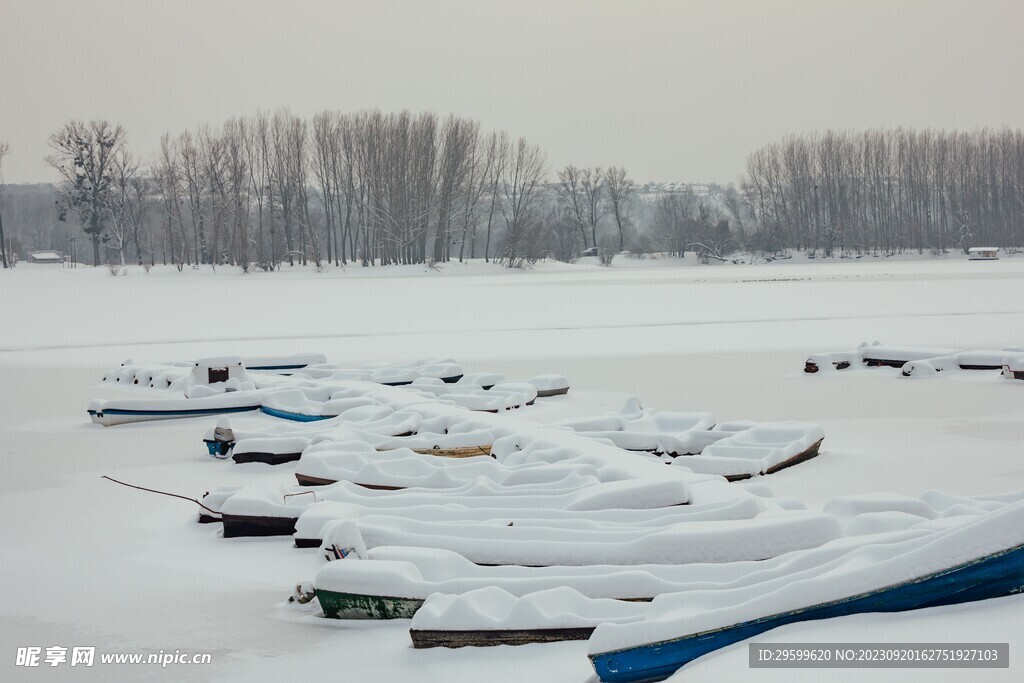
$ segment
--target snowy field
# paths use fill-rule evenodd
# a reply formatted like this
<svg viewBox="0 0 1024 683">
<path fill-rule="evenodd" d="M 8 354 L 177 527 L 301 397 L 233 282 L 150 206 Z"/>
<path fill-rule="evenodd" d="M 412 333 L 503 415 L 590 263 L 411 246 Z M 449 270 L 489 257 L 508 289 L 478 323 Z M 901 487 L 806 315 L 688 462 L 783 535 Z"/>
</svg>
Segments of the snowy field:
<svg viewBox="0 0 1024 683">
<path fill-rule="evenodd" d="M 458 359 L 467 372 L 495 371 L 514 379 L 557 372 L 571 379 L 571 394 L 521 410 L 521 416 L 547 421 L 617 410 L 633 394 L 653 409 L 712 412 L 722 420 L 800 420 L 821 423 L 827 437 L 820 457 L 764 479 L 778 495 L 798 497 L 816 510 L 834 496 L 882 491 L 914 495 L 933 488 L 967 496 L 1024 489 L 1024 382 L 1002 380 L 991 370 L 909 381 L 892 368 L 809 377 L 801 371 L 809 353 L 853 349 L 862 341 L 972 349 L 1024 345 L 1024 257 L 982 263 L 953 258 L 696 266 L 687 261 L 618 259 L 614 267 L 544 263 L 529 271 L 508 271 L 484 263 L 447 264 L 433 272 L 420 267 L 242 274 L 233 270 L 133 269 L 117 278 L 104 269 L 21 265 L 0 273 L 0 512 L 0 586 L 1 680 L 274 681 L 322 678 L 364 680 L 583 682 L 592 676 L 584 642 L 512 647 L 412 650 L 406 622 L 356 624 L 303 617 L 283 604 L 297 582 L 309 579 L 323 562 L 317 550 L 294 550 L 289 539 L 222 539 L 217 525 L 196 525 L 192 503 L 125 489 L 100 479 L 103 475 L 194 497 L 222 484 L 242 484 L 262 478 L 288 481 L 295 466 L 237 465 L 207 457 L 201 439 L 212 418 L 102 428 L 87 421 L 88 400 L 127 395 L 97 383 L 102 374 L 123 361 L 185 360 L 203 356 L 321 352 L 338 365 L 439 356 Z M 1024 597 L 892 615 L 867 615 L 787 626 L 757 638 L 757 642 L 1010 642 L 1010 670 L 874 669 L 869 674 L 881 681 L 1021 680 Z M 17 647 L 95 645 L 100 652 L 211 652 L 212 665 L 14 668 Z M 747 669 L 747 645 L 741 643 L 696 661 L 675 677 L 688 682 L 862 680 L 864 670 Z M 264 426 L 271 417 L 233 418 L 235 427 Z"/>
</svg>

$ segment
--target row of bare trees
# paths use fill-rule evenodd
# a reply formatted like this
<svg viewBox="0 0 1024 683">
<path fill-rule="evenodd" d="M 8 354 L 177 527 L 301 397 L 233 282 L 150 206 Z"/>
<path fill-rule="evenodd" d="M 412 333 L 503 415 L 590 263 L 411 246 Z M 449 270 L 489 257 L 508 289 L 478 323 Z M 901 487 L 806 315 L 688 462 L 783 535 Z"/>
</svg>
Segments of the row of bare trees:
<svg viewBox="0 0 1024 683">
<path fill-rule="evenodd" d="M 308 121 L 284 110 L 227 120 L 222 126 L 164 135 L 155 158 L 146 163 L 128 149 L 124 128 L 105 122 L 69 122 L 51 137 L 49 162 L 63 177 L 59 190 L 61 217 L 76 216 L 93 244 L 94 260 L 99 263 L 101 246 L 123 265 L 130 255 L 139 263 L 230 264 L 274 270 L 282 264 L 426 264 L 480 257 L 515 266 L 546 255 L 569 261 L 589 250 L 607 255 L 624 250 L 695 251 L 702 260 L 722 259 L 739 247 L 766 252 L 795 249 L 828 256 L 841 252 L 943 251 L 983 244 L 1015 248 L 1024 247 L 1024 132 L 1009 129 L 968 132 L 897 129 L 799 135 L 757 150 L 750 156 L 741 188 L 699 193 L 677 186 L 641 196 L 623 168 L 562 168 L 550 182 L 544 152 L 524 139 L 513 140 L 504 132 L 484 132 L 475 120 L 429 113 L 321 112 Z"/>
<path fill-rule="evenodd" d="M 852 133 L 839 131 L 793 136 L 755 151 L 749 158 L 743 190 L 756 223 L 756 237 L 766 251 L 791 248 L 830 255 L 838 251 L 899 253 L 908 250 L 937 252 L 980 245 L 1019 248 L 1024 244 L 1024 133 L 1020 130 L 937 131 L 899 128 Z"/>
<path fill-rule="evenodd" d="M 455 116 L 440 118 L 434 113 L 320 112 L 308 121 L 285 110 L 227 120 L 223 125 L 163 136 L 156 156 L 147 165 L 127 148 L 125 130 L 106 121 L 70 122 L 51 136 L 48 162 L 63 178 L 58 190 L 61 219 L 75 215 L 93 243 L 94 261 L 101 262 L 101 246 L 109 259 L 124 263 L 132 254 L 138 263 L 229 264 L 273 270 L 283 264 L 424 264 L 481 257 L 514 267 L 546 255 L 572 261 L 583 250 L 596 246 L 601 232 L 604 252 L 622 251 L 633 228 L 634 187 L 624 168 L 564 168 L 550 184 L 546 156 L 537 146 L 502 132 L 483 132 L 478 122 Z"/>
<path fill-rule="evenodd" d="M 99 264 L 101 244 L 123 263 L 132 251 L 140 264 L 160 260 L 178 265 L 229 264 L 273 270 L 283 263 L 348 264 L 432 263 L 480 256 L 513 266 L 541 256 L 551 232 L 542 208 L 549 199 L 546 158 L 541 150 L 524 139 L 513 140 L 505 132 L 484 133 L 477 122 L 454 116 L 441 119 L 434 113 L 320 112 L 309 121 L 285 111 L 231 119 L 221 126 L 164 135 L 154 161 L 146 167 L 127 148 L 124 129 L 104 121 L 68 123 L 50 138 L 49 164 L 61 174 L 59 195 L 63 218 L 74 213 L 94 245 L 94 259 Z"/>
<path fill-rule="evenodd" d="M 624 168 L 611 166 L 603 171 L 600 167 L 584 168 L 569 165 L 558 172 L 558 182 L 554 187 L 560 206 L 560 211 L 556 211 L 556 222 L 562 226 L 560 230 L 559 250 L 574 251 L 580 245 L 584 250 L 598 246 L 598 227 L 605 215 L 612 219 L 617 232 L 617 245 L 611 240 L 607 242 L 606 249 L 620 251 L 624 249 L 628 229 L 633 227 L 631 212 L 635 195 L 635 189 Z M 577 233 L 580 238 L 578 242 L 574 237 Z"/>
<path fill-rule="evenodd" d="M 730 219 L 724 215 L 719 203 L 700 197 L 693 192 L 686 190 L 664 194 L 656 200 L 650 221 L 652 237 L 661 248 L 680 257 L 684 257 L 688 249 L 694 251 L 702 262 L 723 261 L 740 246 L 730 225 Z M 738 224 L 742 225 L 742 216 L 737 214 Z"/>
</svg>

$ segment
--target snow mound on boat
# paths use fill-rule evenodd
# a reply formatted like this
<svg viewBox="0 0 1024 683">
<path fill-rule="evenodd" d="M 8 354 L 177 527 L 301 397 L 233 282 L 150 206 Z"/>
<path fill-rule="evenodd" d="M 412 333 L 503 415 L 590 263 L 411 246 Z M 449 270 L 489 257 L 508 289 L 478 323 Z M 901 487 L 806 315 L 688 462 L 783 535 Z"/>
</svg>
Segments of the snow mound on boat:
<svg viewBox="0 0 1024 683">
<path fill-rule="evenodd" d="M 525 382 L 502 381 L 487 389 L 470 385 L 456 384 L 446 384 L 437 380 L 425 380 L 419 379 L 408 385 L 407 389 L 424 397 L 435 399 L 442 403 L 461 406 L 473 411 L 498 412 L 516 409 L 533 403 L 537 396 L 537 390 L 533 385 Z"/>
<path fill-rule="evenodd" d="M 463 375 L 462 369 L 453 359 L 439 358 L 427 358 L 401 363 L 375 362 L 348 369 L 341 368 L 336 365 L 326 363 L 309 366 L 295 372 L 295 377 L 330 381 L 353 380 L 392 385 L 408 384 L 420 378 L 434 378 L 454 381 Z"/>
<path fill-rule="evenodd" d="M 566 420 L 557 424 L 590 438 L 608 440 L 617 446 L 629 450 L 648 451 L 675 454 L 697 453 L 707 444 L 701 437 L 716 424 L 714 417 L 711 413 L 691 413 L 645 410 L 638 399 L 633 397 L 619 411 L 599 417 Z"/>
<path fill-rule="evenodd" d="M 733 478 L 771 473 L 814 454 L 824 438 L 824 431 L 816 424 L 795 422 L 760 423 L 745 429 L 740 428 L 730 432 L 718 432 L 722 436 L 706 447 L 697 455 L 676 458 L 672 464 L 684 466 L 694 472 L 716 474 Z"/>
<path fill-rule="evenodd" d="M 544 501 L 536 496 L 482 500 L 476 499 L 456 500 L 451 497 L 441 498 L 426 498 L 421 496 L 418 500 L 421 504 L 406 506 L 379 507 L 369 504 L 323 500 L 311 504 L 301 512 L 297 521 L 295 535 L 296 539 L 321 540 L 324 526 L 335 519 L 358 519 L 365 515 L 386 512 L 391 515 L 423 520 L 448 521 L 482 521 L 498 519 L 513 523 L 534 520 L 583 520 L 621 524 L 669 525 L 677 522 L 740 519 L 748 519 L 768 509 L 778 509 L 773 502 L 750 497 L 696 504 L 640 509 L 617 509 L 573 510 L 556 507 L 542 507 Z M 576 498 L 562 497 L 571 503 Z M 529 505 L 521 504 L 528 499 Z"/>
<path fill-rule="evenodd" d="M 432 522 L 370 515 L 359 520 L 358 526 L 368 548 L 384 545 L 420 546 L 450 550 L 478 564 L 515 564 L 532 566 L 614 564 L 681 564 L 697 562 L 717 563 L 744 560 L 762 560 L 790 551 L 819 546 L 841 535 L 835 517 L 807 512 L 766 512 L 747 520 L 680 523 L 658 528 L 580 528 L 580 524 L 547 522 L 543 526 L 504 524 L 502 519 L 489 522 Z M 329 556 L 335 543 L 332 524 L 328 523 L 322 529 L 324 554 Z"/>
<path fill-rule="evenodd" d="M 414 630 L 442 630 L 447 631 L 492 630 L 556 629 L 590 627 L 602 623 L 625 623 L 641 619 L 647 606 L 643 604 L 606 599 L 587 598 L 571 588 L 563 586 L 536 592 L 523 597 L 518 597 L 498 587 L 485 587 L 459 595 L 436 593 L 428 597 L 413 618 L 410 627 Z"/>
<path fill-rule="evenodd" d="M 331 481 L 345 480 L 368 486 L 442 488 L 452 488 L 483 477 L 502 486 L 538 485 L 559 483 L 568 488 L 579 489 L 598 482 L 594 468 L 586 465 L 546 465 L 528 464 L 507 466 L 485 456 L 449 459 L 431 455 L 418 454 L 407 448 L 379 451 L 373 445 L 363 442 L 324 443 L 317 451 L 303 453 L 296 470 L 296 474 Z"/>
</svg>

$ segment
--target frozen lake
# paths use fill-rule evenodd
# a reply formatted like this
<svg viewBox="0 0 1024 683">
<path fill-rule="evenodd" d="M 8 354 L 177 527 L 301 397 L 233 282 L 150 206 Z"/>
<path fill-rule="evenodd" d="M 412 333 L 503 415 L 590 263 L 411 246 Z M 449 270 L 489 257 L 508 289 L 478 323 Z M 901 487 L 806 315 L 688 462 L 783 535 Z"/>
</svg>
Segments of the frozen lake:
<svg viewBox="0 0 1024 683">
<path fill-rule="evenodd" d="M 480 649 L 413 651 L 405 623 L 359 624 L 303 619 L 280 607 L 298 581 L 308 580 L 322 561 L 315 550 L 296 550 L 283 538 L 224 540 L 214 526 L 193 524 L 193 504 L 113 486 L 101 474 L 195 497 L 218 485 L 265 479 L 288 480 L 295 466 L 238 465 L 208 458 L 200 439 L 213 420 L 199 419 L 106 428 L 90 424 L 84 410 L 90 398 L 124 395 L 96 384 L 103 372 L 123 361 L 183 360 L 201 356 L 321 352 L 338 365 L 439 356 L 456 358 L 468 372 L 496 371 L 512 378 L 559 372 L 573 383 L 569 398 L 524 409 L 522 415 L 544 421 L 616 410 L 631 394 L 658 410 L 710 411 L 723 420 L 801 420 L 821 423 L 827 435 L 820 458 L 763 479 L 780 496 L 798 497 L 815 509 L 834 496 L 879 491 L 916 495 L 931 488 L 969 495 L 1024 489 L 1024 382 L 1001 381 L 995 371 L 906 381 L 894 369 L 811 377 L 801 372 L 808 353 L 852 349 L 863 341 L 973 349 L 1024 345 L 1024 258 L 985 263 L 951 259 L 709 266 L 619 259 L 613 268 L 545 263 L 523 273 L 480 263 L 444 265 L 436 272 L 417 267 L 264 273 L 157 268 L 113 278 L 107 270 L 22 265 L 0 273 L 0 512 L 2 516 L 0 632 L 8 668 L 19 646 L 96 645 L 102 650 L 212 652 L 213 664 L 193 667 L 97 666 L 90 669 L 13 670 L 19 680 L 284 680 L 325 676 L 372 681 L 583 681 L 592 675 L 583 642 Z M 1012 653 L 1024 644 L 1019 597 L 897 615 L 868 615 L 786 627 L 760 637 L 757 642 L 1010 642 L 1011 669 L 984 672 L 987 680 L 1019 680 L 1022 668 Z M 747 647 L 741 643 L 687 666 L 685 680 L 861 680 L 861 670 L 747 670 Z M 958 671 L 881 669 L 870 672 L 878 680 L 963 680 Z M 263 424 L 268 418 L 244 417 L 237 424 Z"/>
</svg>

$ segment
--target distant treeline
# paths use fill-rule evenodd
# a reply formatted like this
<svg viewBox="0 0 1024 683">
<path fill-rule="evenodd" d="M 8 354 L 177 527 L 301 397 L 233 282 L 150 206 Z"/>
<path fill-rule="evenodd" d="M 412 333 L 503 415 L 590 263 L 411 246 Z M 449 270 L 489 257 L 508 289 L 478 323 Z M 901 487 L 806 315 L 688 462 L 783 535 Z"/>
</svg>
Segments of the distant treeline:
<svg viewBox="0 0 1024 683">
<path fill-rule="evenodd" d="M 7 186 L 1 207 L 6 224 L 6 252 L 23 255 L 34 249 L 67 249 L 83 229 L 93 248 L 76 247 L 80 260 L 115 263 L 228 264 L 272 270 L 289 263 L 384 265 L 484 258 L 515 267 L 544 257 L 572 261 L 582 254 L 596 254 L 606 263 L 614 253 L 695 252 L 702 261 L 723 260 L 739 249 L 766 256 L 799 249 L 823 257 L 856 253 L 943 252 L 977 245 L 1021 249 L 1024 238 L 1024 134 L 1018 130 L 959 132 L 901 129 L 797 135 L 754 151 L 739 185 L 634 184 L 622 167 L 550 169 L 539 147 L 503 132 L 486 132 L 476 120 L 430 113 L 322 112 L 308 120 L 284 111 L 230 119 L 220 126 L 163 135 L 158 151 L 142 157 L 128 147 L 126 130 L 105 121 L 69 122 L 51 136 L 49 163 L 63 179 L 55 186 Z"/>
<path fill-rule="evenodd" d="M 940 131 L 901 129 L 797 135 L 755 151 L 749 158 L 743 187 L 745 198 L 756 219 L 756 239 L 766 251 L 789 248 L 833 255 L 837 250 L 864 252 L 936 251 L 975 246 L 1021 247 L 1024 240 L 1024 134 L 1019 130 Z"/>
</svg>

